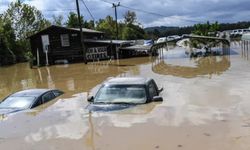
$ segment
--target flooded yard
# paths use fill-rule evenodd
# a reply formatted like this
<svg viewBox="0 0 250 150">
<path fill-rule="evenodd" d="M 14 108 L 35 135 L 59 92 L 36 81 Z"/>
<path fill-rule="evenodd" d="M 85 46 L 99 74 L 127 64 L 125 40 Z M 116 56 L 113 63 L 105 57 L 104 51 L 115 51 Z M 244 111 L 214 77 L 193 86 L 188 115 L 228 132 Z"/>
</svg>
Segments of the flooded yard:
<svg viewBox="0 0 250 150">
<path fill-rule="evenodd" d="M 31 110 L 10 115 L 4 118 L 0 118 L 0 149 L 19 150 L 87 150 L 145 150 L 160 149 L 165 150 L 169 149 L 174 150 L 182 149 L 189 150 L 250 150 L 250 130 L 250 63 L 247 53 L 242 53 L 239 43 L 231 43 L 230 55 L 193 58 L 186 57 L 184 49 L 176 47 L 164 52 L 160 58 L 141 57 L 114 61 L 94 62 L 87 65 L 81 64 L 60 65 L 30 69 L 28 64 L 18 64 L 13 66 L 0 68 L 0 99 L 15 91 L 32 88 L 57 88 L 62 90 L 66 93 L 56 100 Z M 164 100 L 163 102 L 156 102 L 119 111 L 107 112 L 89 112 L 84 108 L 88 105 L 87 96 L 92 89 L 110 76 L 117 77 L 140 76 L 153 78 L 164 90 L 161 94 Z"/>
</svg>

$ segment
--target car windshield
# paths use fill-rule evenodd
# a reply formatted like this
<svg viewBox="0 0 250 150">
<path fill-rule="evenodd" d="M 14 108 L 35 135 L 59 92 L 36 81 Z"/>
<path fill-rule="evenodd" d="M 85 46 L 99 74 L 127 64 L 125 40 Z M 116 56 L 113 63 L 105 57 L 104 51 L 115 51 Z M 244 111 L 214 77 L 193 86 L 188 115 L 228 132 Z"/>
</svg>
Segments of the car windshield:
<svg viewBox="0 0 250 150">
<path fill-rule="evenodd" d="M 103 86 L 98 92 L 94 100 L 95 103 L 128 103 L 137 104 L 141 104 L 146 102 L 146 92 L 144 87 L 143 86 L 135 85 L 105 85 L 107 86 Z"/>
<path fill-rule="evenodd" d="M 26 109 L 30 107 L 34 101 L 35 99 L 35 97 L 31 97 L 25 96 L 19 97 L 11 96 L 9 97 L 2 102 L 0 104 L 0 108 L 6 108 L 15 109 L 13 108 L 22 109 Z"/>
</svg>

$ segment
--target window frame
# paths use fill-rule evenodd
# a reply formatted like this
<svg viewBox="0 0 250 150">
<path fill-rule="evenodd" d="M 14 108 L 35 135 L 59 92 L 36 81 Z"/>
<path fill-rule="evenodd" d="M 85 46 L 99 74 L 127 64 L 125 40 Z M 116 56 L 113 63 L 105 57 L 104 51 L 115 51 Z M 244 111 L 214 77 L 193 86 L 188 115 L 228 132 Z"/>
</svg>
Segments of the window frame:
<svg viewBox="0 0 250 150">
<path fill-rule="evenodd" d="M 65 33 L 67 34 L 60 34 L 61 47 L 70 47 L 70 38 L 69 34 Z"/>
</svg>

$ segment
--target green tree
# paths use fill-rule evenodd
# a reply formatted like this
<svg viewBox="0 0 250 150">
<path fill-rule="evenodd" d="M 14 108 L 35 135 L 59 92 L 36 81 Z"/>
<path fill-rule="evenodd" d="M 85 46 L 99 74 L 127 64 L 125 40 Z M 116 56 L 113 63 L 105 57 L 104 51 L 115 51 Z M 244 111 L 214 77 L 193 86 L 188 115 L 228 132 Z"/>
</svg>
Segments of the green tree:
<svg viewBox="0 0 250 150">
<path fill-rule="evenodd" d="M 206 36 L 211 35 L 211 33 L 217 33 L 215 32 L 219 31 L 219 27 L 220 29 L 218 22 L 216 22 L 212 24 L 209 23 L 209 20 L 207 23 L 203 24 L 195 24 L 194 27 L 194 31 L 192 33 L 197 35 Z M 215 35 L 217 34 L 213 34 Z"/>
<path fill-rule="evenodd" d="M 130 40 L 143 39 L 145 37 L 145 33 L 143 29 L 139 26 L 131 24 L 123 28 L 122 35 L 122 39 L 126 40 Z"/>
<path fill-rule="evenodd" d="M 137 20 L 136 13 L 131 11 L 127 11 L 124 15 L 124 20 L 125 24 L 122 30 L 122 39 L 126 40 L 130 40 L 141 39 L 145 37 L 145 33 L 144 30 L 139 26 L 141 25 L 137 23 Z"/>
<path fill-rule="evenodd" d="M 79 27 L 78 15 L 76 13 L 72 12 L 70 12 L 68 16 L 67 23 L 66 21 L 66 26 L 70 28 L 79 28 L 80 26 Z M 80 16 L 80 20 L 82 25 L 84 24 L 84 21 L 83 16 Z"/>
<path fill-rule="evenodd" d="M 39 10 L 38 10 L 34 7 L 23 3 L 19 0 L 15 1 L 10 4 L 8 9 L 4 12 L 3 17 L 4 20 L 8 20 L 10 23 L 5 25 L 11 25 L 8 27 L 14 29 L 14 34 L 13 33 L 6 33 L 6 36 L 10 36 L 6 39 L 7 46 L 10 50 L 14 52 L 17 57 L 17 61 L 23 61 L 24 59 L 24 54 L 30 50 L 30 47 L 29 42 L 27 38 L 33 34 L 45 28 L 50 25 L 50 22 L 45 19 Z M 9 42 L 10 43 L 15 46 L 8 46 Z M 15 39 L 15 44 L 13 44 L 13 39 Z M 16 37 L 15 38 L 11 37 L 14 35 Z M 7 30 L 10 31 L 12 30 Z"/>
<path fill-rule="evenodd" d="M 43 16 L 39 10 L 38 10 L 34 7 L 27 4 L 23 3 L 19 0 L 15 2 L 12 2 L 7 10 L 4 15 L 4 19 L 9 19 L 11 22 L 12 26 L 15 30 L 15 34 L 18 40 L 19 39 L 24 39 L 33 34 L 41 30 L 50 25 L 50 24 Z"/>
<path fill-rule="evenodd" d="M 108 16 L 104 19 L 100 19 L 97 23 L 97 30 L 102 31 L 105 33 L 106 38 L 110 38 L 115 39 L 116 35 L 116 31 L 115 20 L 112 18 L 114 17 Z"/>
<path fill-rule="evenodd" d="M 88 21 L 84 21 L 83 27 L 86 28 L 91 29 L 95 29 L 95 22 L 92 20 Z"/>
<path fill-rule="evenodd" d="M 3 20 L 3 18 L 4 17 L 0 16 L 0 64 L 4 64 L 13 63 L 15 62 L 15 56 L 12 50 L 15 48 L 15 37 L 14 30 L 11 26 L 11 24 L 9 20 Z"/>
<path fill-rule="evenodd" d="M 126 14 L 122 15 L 124 16 L 124 20 L 125 24 L 132 24 L 136 23 L 137 17 L 136 18 L 136 13 L 132 11 L 128 11 L 124 13 Z"/>
</svg>

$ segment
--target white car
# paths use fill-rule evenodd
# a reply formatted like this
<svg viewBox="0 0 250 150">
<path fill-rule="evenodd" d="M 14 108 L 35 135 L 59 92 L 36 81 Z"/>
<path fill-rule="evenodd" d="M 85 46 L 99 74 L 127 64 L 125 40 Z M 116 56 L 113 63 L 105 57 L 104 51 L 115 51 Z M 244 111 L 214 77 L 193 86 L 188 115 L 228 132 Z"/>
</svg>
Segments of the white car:
<svg viewBox="0 0 250 150">
<path fill-rule="evenodd" d="M 181 39 L 181 37 L 177 35 L 170 35 L 172 36 L 168 36 L 167 39 L 168 41 L 177 40 Z"/>
<path fill-rule="evenodd" d="M 162 37 L 158 39 L 156 43 L 160 43 L 167 42 L 167 37 Z"/>
</svg>

